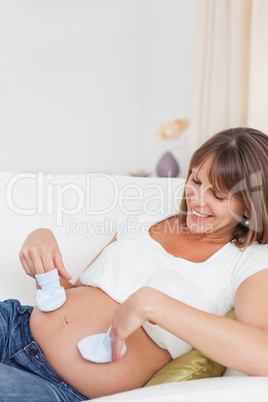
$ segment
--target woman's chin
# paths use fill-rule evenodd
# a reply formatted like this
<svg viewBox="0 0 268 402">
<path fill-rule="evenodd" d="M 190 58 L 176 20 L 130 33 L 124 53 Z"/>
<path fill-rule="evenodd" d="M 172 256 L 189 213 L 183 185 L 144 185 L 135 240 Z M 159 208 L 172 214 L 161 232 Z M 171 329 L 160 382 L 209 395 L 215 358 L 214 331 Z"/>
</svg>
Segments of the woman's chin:
<svg viewBox="0 0 268 402">
<path fill-rule="evenodd" d="M 211 223 L 207 222 L 189 222 L 191 221 L 185 223 L 187 223 L 188 230 L 193 234 L 210 234 L 213 232 L 213 228 Z"/>
</svg>

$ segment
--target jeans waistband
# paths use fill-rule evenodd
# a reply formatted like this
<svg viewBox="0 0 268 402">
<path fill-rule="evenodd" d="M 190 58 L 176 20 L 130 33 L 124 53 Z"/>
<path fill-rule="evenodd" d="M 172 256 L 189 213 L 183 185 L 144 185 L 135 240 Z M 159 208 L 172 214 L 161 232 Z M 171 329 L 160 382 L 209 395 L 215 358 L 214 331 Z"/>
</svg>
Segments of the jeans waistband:
<svg viewBox="0 0 268 402">
<path fill-rule="evenodd" d="M 19 305 L 17 308 L 17 312 L 21 315 L 23 315 L 22 320 L 22 330 L 26 343 L 30 344 L 31 343 L 35 341 L 32 335 L 30 328 L 30 316 L 33 310 L 33 308 L 32 306 L 24 305 Z"/>
</svg>

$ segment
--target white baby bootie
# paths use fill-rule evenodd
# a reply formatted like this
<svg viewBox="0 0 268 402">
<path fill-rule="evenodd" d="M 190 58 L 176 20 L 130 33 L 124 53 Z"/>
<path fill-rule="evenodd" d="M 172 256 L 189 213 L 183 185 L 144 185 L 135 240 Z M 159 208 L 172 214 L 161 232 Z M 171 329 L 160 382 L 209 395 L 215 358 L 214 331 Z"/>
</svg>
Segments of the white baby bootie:
<svg viewBox="0 0 268 402">
<path fill-rule="evenodd" d="M 107 333 L 102 333 L 89 336 L 84 338 L 78 342 L 77 346 L 83 358 L 90 361 L 97 363 L 103 363 L 112 362 L 111 341 L 110 333 L 111 327 L 110 327 Z M 126 352 L 126 346 L 124 342 L 122 349 L 120 357 L 122 357 Z"/>
<path fill-rule="evenodd" d="M 36 295 L 36 303 L 39 309 L 44 312 L 48 312 L 56 310 L 64 304 L 66 300 L 66 295 L 65 290 L 60 284 L 59 277 L 57 269 L 52 270 L 43 274 L 34 275 L 41 289 L 38 289 Z"/>
</svg>

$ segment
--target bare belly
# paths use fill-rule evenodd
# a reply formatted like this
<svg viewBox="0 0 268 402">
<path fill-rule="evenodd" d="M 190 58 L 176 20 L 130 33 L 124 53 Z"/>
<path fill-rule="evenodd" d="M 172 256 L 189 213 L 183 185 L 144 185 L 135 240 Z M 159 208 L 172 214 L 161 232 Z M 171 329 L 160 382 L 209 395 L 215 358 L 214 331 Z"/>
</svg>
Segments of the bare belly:
<svg viewBox="0 0 268 402">
<path fill-rule="evenodd" d="M 98 364 L 83 359 L 77 347 L 78 341 L 87 336 L 108 331 L 114 311 L 119 305 L 105 293 L 98 288 L 84 287 L 67 289 L 67 301 L 60 309 L 47 313 L 43 313 L 36 306 L 31 314 L 30 327 L 34 338 L 41 348 L 45 357 L 54 370 L 67 382 L 77 390 L 88 398 L 92 398 L 142 387 L 156 371 L 171 360 L 170 354 L 156 345 L 148 336 L 142 328 L 137 329 L 126 341 L 127 353 L 117 362 Z"/>
</svg>

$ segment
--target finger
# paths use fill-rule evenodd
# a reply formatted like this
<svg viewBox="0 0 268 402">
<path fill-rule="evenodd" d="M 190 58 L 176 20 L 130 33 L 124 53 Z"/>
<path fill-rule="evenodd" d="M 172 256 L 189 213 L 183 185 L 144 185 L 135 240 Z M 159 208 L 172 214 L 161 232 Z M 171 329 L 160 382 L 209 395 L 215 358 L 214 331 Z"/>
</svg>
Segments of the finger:
<svg viewBox="0 0 268 402">
<path fill-rule="evenodd" d="M 32 273 L 33 271 L 35 276 L 35 274 L 41 274 L 46 272 L 44 267 L 40 256 L 34 252 L 29 252 L 29 257 L 30 257 L 27 261 L 29 267 Z"/>
<path fill-rule="evenodd" d="M 122 341 L 120 338 L 116 333 L 113 326 L 112 326 L 110 331 L 111 343 L 112 357 L 112 361 L 115 362 L 119 360 L 121 355 L 122 348 L 124 343 L 124 338 Z"/>
<path fill-rule="evenodd" d="M 34 278 L 36 273 L 35 267 L 33 263 L 32 259 L 29 252 L 25 253 L 23 253 L 22 261 L 23 261 L 25 267 L 29 270 L 30 274 L 30 276 Z"/>
<path fill-rule="evenodd" d="M 43 267 L 45 272 L 47 272 L 51 271 L 55 269 L 53 261 L 51 254 L 46 253 L 40 256 L 41 259 Z"/>
<path fill-rule="evenodd" d="M 24 258 L 22 254 L 19 254 L 19 258 L 24 270 L 26 274 L 32 277 L 34 277 L 34 275 L 29 268 L 25 258 Z"/>
<path fill-rule="evenodd" d="M 54 262 L 55 266 L 56 267 L 58 271 L 60 276 L 65 279 L 67 280 L 71 280 L 72 278 L 72 276 L 67 272 L 63 263 L 62 257 L 60 253 L 57 253 L 54 258 Z"/>
<path fill-rule="evenodd" d="M 111 343 L 112 353 L 112 361 L 115 362 L 119 360 L 121 356 L 121 353 L 124 342 L 124 340 L 122 341 L 118 339 L 118 340 L 113 341 L 113 339 Z"/>
</svg>

